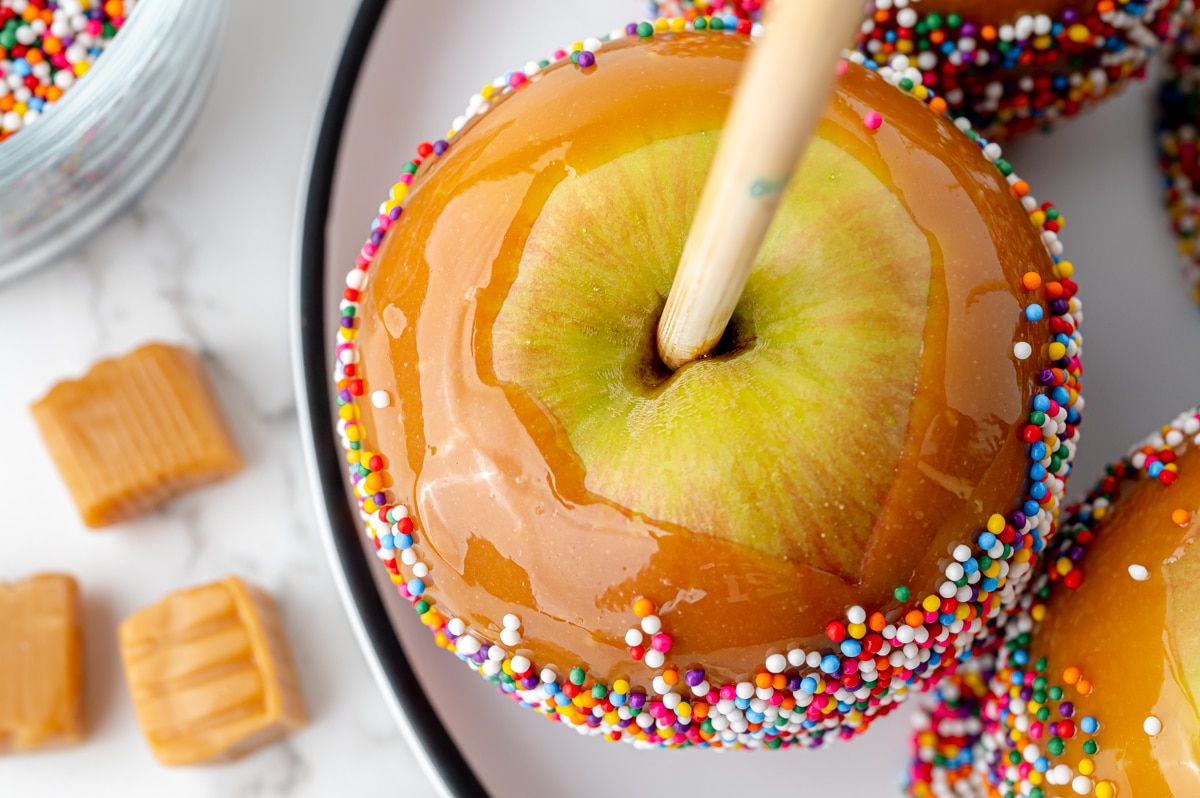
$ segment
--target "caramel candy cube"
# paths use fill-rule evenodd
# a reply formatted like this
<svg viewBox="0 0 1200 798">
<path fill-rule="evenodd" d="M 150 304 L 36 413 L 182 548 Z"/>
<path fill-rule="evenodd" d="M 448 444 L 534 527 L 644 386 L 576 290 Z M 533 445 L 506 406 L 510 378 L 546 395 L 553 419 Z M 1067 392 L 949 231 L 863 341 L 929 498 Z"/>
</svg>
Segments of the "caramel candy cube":
<svg viewBox="0 0 1200 798">
<path fill-rule="evenodd" d="M 106 526 L 140 515 L 192 488 L 231 475 L 244 466 L 207 385 L 198 359 L 186 349 L 159 344 L 148 344 L 119 359 L 98 362 L 82 379 L 60 382 L 31 408 L 50 453 L 88 527 Z"/>
<path fill-rule="evenodd" d="M 138 721 L 156 758 L 165 765 L 187 765 L 236 759 L 281 738 L 306 724 L 303 702 L 277 609 L 269 595 L 234 576 L 218 582 L 175 593 L 127 618 L 120 626 L 119 639 L 125 673 Z"/>
<path fill-rule="evenodd" d="M 11 584 L 0 583 L 0 754 L 10 751 L 18 752 L 77 744 L 84 739 L 82 684 L 82 632 L 77 584 L 71 576 L 47 573 Z"/>
</svg>

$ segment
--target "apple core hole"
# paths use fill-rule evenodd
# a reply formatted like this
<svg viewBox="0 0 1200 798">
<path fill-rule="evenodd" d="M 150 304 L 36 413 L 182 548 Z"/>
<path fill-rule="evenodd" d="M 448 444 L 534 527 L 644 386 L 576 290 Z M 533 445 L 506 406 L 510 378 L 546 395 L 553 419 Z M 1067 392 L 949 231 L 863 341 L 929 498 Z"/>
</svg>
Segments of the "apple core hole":
<svg viewBox="0 0 1200 798">
<path fill-rule="evenodd" d="M 662 297 L 658 312 L 652 315 L 640 353 L 638 371 L 644 388 L 653 391 L 666 385 L 676 373 L 660 357 L 657 346 L 657 333 L 659 321 L 666 299 Z M 712 351 L 695 362 L 731 360 L 754 348 L 757 340 L 757 332 L 752 318 L 743 314 L 736 308 L 723 334 Z"/>
<path fill-rule="evenodd" d="M 736 309 L 723 334 L 710 354 L 705 357 L 709 359 L 729 359 L 737 356 L 753 348 L 757 339 L 756 330 L 752 319 L 744 316 Z"/>
</svg>

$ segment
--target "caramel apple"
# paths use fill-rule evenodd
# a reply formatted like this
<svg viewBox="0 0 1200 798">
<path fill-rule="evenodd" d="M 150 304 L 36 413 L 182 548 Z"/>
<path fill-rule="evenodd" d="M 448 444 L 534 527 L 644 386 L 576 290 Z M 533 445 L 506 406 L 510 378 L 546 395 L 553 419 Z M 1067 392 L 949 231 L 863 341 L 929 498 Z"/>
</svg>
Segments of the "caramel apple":
<svg viewBox="0 0 1200 798">
<path fill-rule="evenodd" d="M 1016 596 L 1036 552 L 1049 540 L 1077 439 L 1080 312 L 1071 264 L 1061 259 L 1058 211 L 1033 199 L 994 145 L 956 129 L 921 87 L 907 95 L 865 68 L 843 63 L 838 86 L 765 243 L 727 334 L 713 355 L 671 372 L 657 360 L 655 332 L 750 39 L 709 27 L 664 33 L 643 22 L 498 79 L 476 96 L 448 139 L 421 145 L 382 210 L 347 282 L 337 343 L 339 425 L 355 496 L 381 561 L 439 642 L 519 702 L 581 729 L 652 746 L 774 747 L 819 744 L 826 735 L 852 736 L 954 660 Z"/>
<path fill-rule="evenodd" d="M 1168 209 L 1170 224 L 1183 259 L 1183 271 L 1191 296 L 1200 305 L 1200 248 L 1197 244 L 1200 197 L 1197 193 L 1200 182 L 1200 158 L 1197 151 L 1197 129 L 1200 116 L 1200 15 L 1190 21 L 1187 34 L 1165 59 L 1161 83 L 1158 94 L 1157 137 L 1159 169 L 1163 180 L 1165 201 Z"/>
<path fill-rule="evenodd" d="M 1194 409 L 1180 416 L 1114 466 L 1066 522 L 1048 557 L 1039 588 L 1005 624 L 1005 642 L 994 667 L 961 674 L 942 693 L 948 700 L 935 710 L 917 741 L 918 758 L 912 792 L 916 796 L 1015 796 L 1094 795 L 1098 798 L 1200 795 L 1200 717 L 1195 700 L 1200 684 L 1200 556 L 1193 544 L 1200 529 L 1200 414 Z"/>
<path fill-rule="evenodd" d="M 1144 76 L 1147 61 L 1165 44 L 1175 41 L 1193 7 L 1191 0 L 876 0 L 868 4 L 867 17 L 856 47 L 865 56 L 894 70 L 894 78 L 922 84 L 946 98 L 953 116 L 965 116 L 983 133 L 992 137 L 1008 137 L 1050 125 L 1118 92 L 1130 79 Z"/>
<path fill-rule="evenodd" d="M 865 2 L 864 23 L 855 45 L 861 57 L 881 66 L 888 79 L 922 85 L 948 99 L 952 116 L 965 118 L 989 137 L 1006 138 L 1048 126 L 1118 92 L 1131 79 L 1144 77 L 1148 61 L 1162 49 L 1179 41 L 1195 5 L 1191 0 L 892 0 Z M 770 3 L 757 0 L 653 0 L 655 13 L 666 20 L 675 18 L 748 30 L 769 10 Z"/>
</svg>

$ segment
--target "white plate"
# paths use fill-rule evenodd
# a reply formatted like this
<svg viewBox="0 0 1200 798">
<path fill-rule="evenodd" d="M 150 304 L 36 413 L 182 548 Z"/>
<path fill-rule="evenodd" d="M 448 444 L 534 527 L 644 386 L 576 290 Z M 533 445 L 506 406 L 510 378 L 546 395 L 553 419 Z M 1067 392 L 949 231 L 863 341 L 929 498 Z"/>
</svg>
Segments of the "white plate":
<svg viewBox="0 0 1200 798">
<path fill-rule="evenodd" d="M 580 37 L 601 33 L 644 15 L 644 4 L 635 0 L 588 3 L 581 0 L 528 0 L 499 12 L 493 3 L 445 0 L 432 7 L 401 0 L 366 0 L 348 41 L 315 151 L 300 233 L 296 291 L 298 389 L 328 552 L 353 624 L 386 700 L 430 771 L 429 776 L 449 795 L 610 797 L 618 790 L 650 795 L 717 794 L 896 795 L 909 752 L 907 711 L 896 712 L 859 740 L 818 751 L 719 754 L 709 751 L 645 752 L 582 737 L 516 707 L 435 645 L 406 602 L 399 599 L 358 526 L 342 481 L 343 467 L 332 429 L 329 378 L 337 300 L 379 202 L 418 142 L 438 136 L 461 110 L 467 97 L 491 78 Z M 1161 206 L 1150 122 L 1152 87 L 1147 84 L 1050 136 L 1037 136 L 1009 148 L 1006 154 L 1031 181 L 1036 196 L 1056 201 L 1068 221 L 1063 233 L 1067 257 L 1076 263 L 1084 306 L 1086 414 L 1073 494 L 1077 495 L 1132 443 L 1200 398 L 1200 315 L 1186 296 Z"/>
</svg>

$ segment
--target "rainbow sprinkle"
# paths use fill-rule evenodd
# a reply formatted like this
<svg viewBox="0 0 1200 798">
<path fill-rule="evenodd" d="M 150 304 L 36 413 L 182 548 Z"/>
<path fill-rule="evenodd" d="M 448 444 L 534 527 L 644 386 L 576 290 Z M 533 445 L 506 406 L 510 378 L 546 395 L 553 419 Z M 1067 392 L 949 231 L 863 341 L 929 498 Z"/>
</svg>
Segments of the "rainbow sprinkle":
<svg viewBox="0 0 1200 798">
<path fill-rule="evenodd" d="M 1193 20 L 1187 36 L 1166 56 L 1163 77 L 1158 96 L 1158 143 L 1159 167 L 1164 186 L 1164 200 L 1168 209 L 1171 227 L 1177 239 L 1179 250 L 1184 259 L 1183 270 L 1193 299 L 1200 305 L 1200 249 L 1197 245 L 1197 217 L 1200 212 L 1200 198 L 1197 194 L 1197 184 L 1200 180 L 1200 164 L 1197 157 L 1197 120 L 1200 114 L 1200 18 Z"/>
<path fill-rule="evenodd" d="M 737 21 L 760 22 L 767 0 L 652 0 L 650 7 L 656 17 L 675 18 L 684 18 L 692 21 L 701 17 L 720 17 L 727 25 L 732 20 L 736 26 Z"/>
<path fill-rule="evenodd" d="M 1045 14 L 1024 14 L 1011 20 L 972 20 L 959 13 L 922 12 L 920 0 L 877 0 L 867 3 L 856 48 L 881 70 L 891 70 L 944 96 L 953 117 L 966 116 L 974 128 L 991 138 L 1006 138 L 1053 124 L 1119 91 L 1131 79 L 1144 78 L 1147 61 L 1163 47 L 1179 41 L 1195 5 L 1193 0 L 1098 0 L 1087 11 L 1065 10 L 1057 20 Z M 653 0 L 652 9 L 660 16 L 694 16 L 714 12 L 731 20 L 761 21 L 766 3 L 756 0 Z"/>
<path fill-rule="evenodd" d="M 1091 759 L 1099 749 L 1102 718 L 1082 714 L 1072 697 L 1092 695 L 1095 688 L 1080 667 L 1048 662 L 1045 657 L 1030 663 L 1031 635 L 1047 614 L 1047 603 L 1057 585 L 1072 591 L 1083 582 L 1085 553 L 1125 487 L 1150 478 L 1167 487 L 1178 479 L 1177 455 L 1183 445 L 1200 446 L 1200 408 L 1185 412 L 1111 466 L 1081 504 L 1068 508 L 1069 516 L 1046 554 L 1031 592 L 999 624 L 1000 635 L 938 687 L 930 708 L 917 715 L 913 747 L 914 759 L 908 775 L 908 794 L 919 798 L 1045 798 L 1045 785 L 1069 786 L 1076 794 L 1112 798 L 1117 792 L 1115 784 L 1095 774 Z M 1149 714 L 1142 727 L 1152 737 L 1162 730 L 1161 720 Z M 1171 513 L 1171 522 L 1183 526 L 1191 522 L 1189 511 L 1178 508 Z M 1144 567 L 1133 563 L 1128 569 L 1133 580 L 1144 581 L 1148 576 Z M 1084 755 L 1078 768 L 1067 764 L 1074 748 Z"/>
<path fill-rule="evenodd" d="M 1058 233 L 1064 221 L 1051 203 L 1038 203 L 1001 155 L 999 146 L 974 133 L 965 119 L 956 123 L 1007 181 L 1014 198 L 1021 202 L 1054 262 L 1054 280 L 1027 273 L 1019 287 L 1029 298 L 1019 323 L 1037 318 L 1046 339 L 1016 342 L 1015 358 L 1030 357 L 1035 350 L 1046 361 L 1019 433 L 1028 446 L 1029 474 L 1017 509 L 990 515 L 984 528 L 966 532 L 946 562 L 944 577 L 920 590 L 898 585 L 893 594 L 902 607 L 887 613 L 855 605 L 826 623 L 827 644 L 810 651 L 764 652 L 760 667 L 737 682 L 710 683 L 702 666 L 680 667 L 669 660 L 676 642 L 653 596 L 634 600 L 624 641 L 631 661 L 641 660 L 656 672 L 651 683 L 643 686 L 621 676 L 609 683 L 570 663 L 539 663 L 515 648 L 520 641 L 521 618 L 507 615 L 498 640 L 472 628 L 428 596 L 431 573 L 413 549 L 421 534 L 418 521 L 389 489 L 384 456 L 370 450 L 360 420 L 366 387 L 359 369 L 358 303 L 373 262 L 389 230 L 402 222 L 405 198 L 423 164 L 445 156 L 462 127 L 514 92 L 523 90 L 549 68 L 603 69 L 605 43 L 628 37 L 754 34 L 758 26 L 741 19 L 700 16 L 633 23 L 603 38 L 578 41 L 547 59 L 497 77 L 476 94 L 444 139 L 420 144 L 373 221 L 370 233 L 346 279 L 336 340 L 335 394 L 339 418 L 336 428 L 347 456 L 348 474 L 366 531 L 400 595 L 411 604 L 436 641 L 518 703 L 584 732 L 645 747 L 779 748 L 820 746 L 825 739 L 854 737 L 905 698 L 908 692 L 950 671 L 1017 601 L 1045 544 L 1055 536 L 1057 515 L 1074 456 L 1082 407 L 1079 322 L 1082 313 L 1071 264 L 1063 259 Z M 892 73 L 889 81 L 941 115 L 948 105 L 926 87 Z M 373 406 L 391 406 L 391 397 L 371 395 Z M 863 63 L 857 52 L 846 58 Z"/>
<path fill-rule="evenodd" d="M 88 71 L 124 24 L 137 0 L 0 0 L 0 142 L 32 124 Z"/>
<path fill-rule="evenodd" d="M 876 0 L 868 5 L 868 16 L 858 37 L 857 49 L 868 59 L 946 97 L 952 116 L 969 118 L 973 127 L 991 138 L 1005 138 L 1052 124 L 1120 90 L 1129 79 L 1144 77 L 1146 64 L 1162 45 L 1176 41 L 1193 6 L 1192 0 L 1106 0 L 1079 4 L 1087 10 L 1066 9 L 1057 20 L 1047 15 L 1025 14 L 1013 20 L 972 20 L 960 15 L 921 12 L 919 0 Z"/>
</svg>

